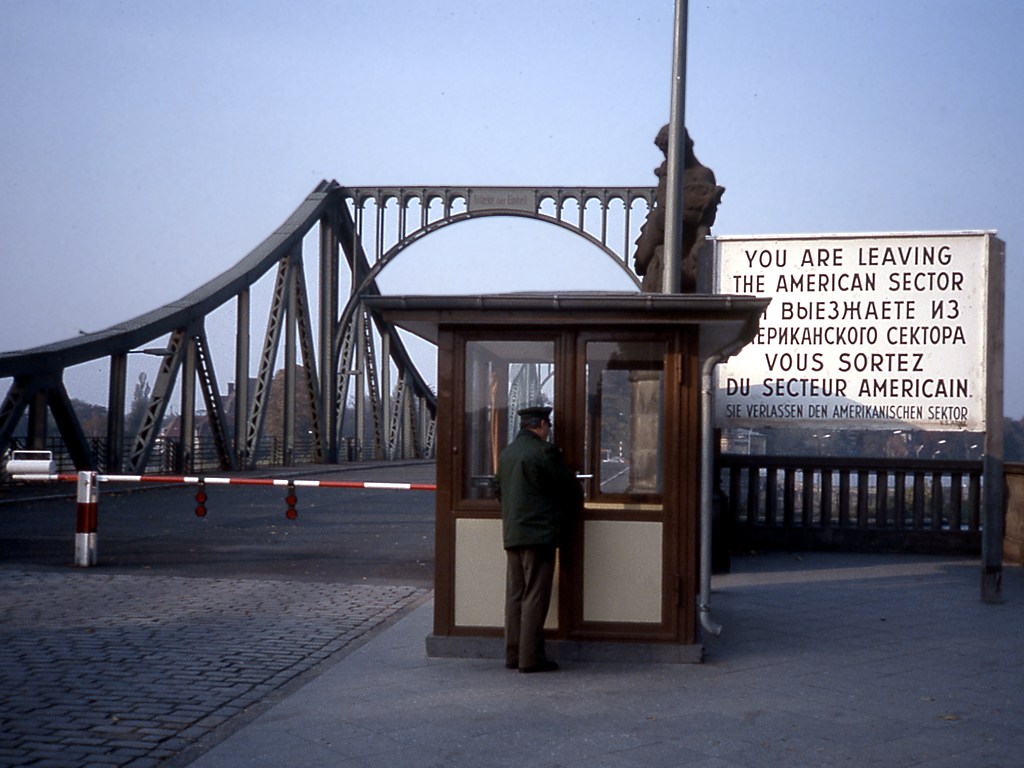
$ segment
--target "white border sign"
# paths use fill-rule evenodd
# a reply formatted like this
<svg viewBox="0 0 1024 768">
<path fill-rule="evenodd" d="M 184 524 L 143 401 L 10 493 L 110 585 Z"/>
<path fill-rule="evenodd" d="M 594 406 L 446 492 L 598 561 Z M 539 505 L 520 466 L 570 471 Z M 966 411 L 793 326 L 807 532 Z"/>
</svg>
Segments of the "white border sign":
<svg viewBox="0 0 1024 768">
<path fill-rule="evenodd" d="M 715 238 L 716 290 L 724 294 L 749 294 L 772 297 L 755 340 L 718 369 L 716 416 L 720 427 L 831 427 L 983 431 L 986 423 L 986 368 L 990 250 L 993 234 L 986 232 L 732 237 Z"/>
</svg>

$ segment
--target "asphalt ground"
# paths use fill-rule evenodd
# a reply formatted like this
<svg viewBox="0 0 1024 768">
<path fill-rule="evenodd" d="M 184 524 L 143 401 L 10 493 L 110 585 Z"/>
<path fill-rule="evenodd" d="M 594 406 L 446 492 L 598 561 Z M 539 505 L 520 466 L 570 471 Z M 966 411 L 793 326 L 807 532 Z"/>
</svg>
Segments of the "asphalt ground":
<svg viewBox="0 0 1024 768">
<path fill-rule="evenodd" d="M 1004 573 L 1005 604 L 980 602 L 980 565 L 976 560 L 920 556 L 763 553 L 734 558 L 732 572 L 713 578 L 712 614 L 724 627 L 721 637 L 705 639 L 705 661 L 700 664 L 583 663 L 563 660 L 560 671 L 532 676 L 505 669 L 501 659 L 431 659 L 424 654 L 424 637 L 430 632 L 432 604 L 424 604 L 195 760 L 192 768 L 268 768 L 298 764 L 306 768 L 508 768 L 633 768 L 640 766 L 703 768 L 1017 768 L 1024 763 L 1024 571 L 1012 567 Z"/>
<path fill-rule="evenodd" d="M 196 577 L 275 578 L 337 582 L 404 584 L 430 588 L 433 580 L 434 493 L 426 491 L 335 488 L 297 488 L 296 520 L 288 520 L 285 486 L 206 485 L 205 517 L 195 516 L 197 486 L 99 483 L 97 545 L 99 565 L 103 572 L 155 573 Z M 73 564 L 76 516 L 76 487 L 73 481 L 0 488 L 0 569 L 12 563 L 63 568 Z M 392 464 L 357 464 L 278 471 L 275 478 L 423 483 L 434 484 L 435 472 L 433 462 L 400 462 Z"/>
</svg>

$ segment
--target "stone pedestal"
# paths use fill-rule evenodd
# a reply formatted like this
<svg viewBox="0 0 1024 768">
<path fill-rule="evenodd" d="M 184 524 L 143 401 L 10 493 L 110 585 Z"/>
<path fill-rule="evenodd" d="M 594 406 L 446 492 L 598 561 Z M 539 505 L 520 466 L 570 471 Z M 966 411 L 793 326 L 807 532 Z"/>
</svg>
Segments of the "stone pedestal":
<svg viewBox="0 0 1024 768">
<path fill-rule="evenodd" d="M 1006 512 L 1003 549 L 1003 557 L 1007 563 L 1017 565 L 1024 565 L 1024 464 L 1014 463 L 1005 463 L 1004 468 L 1004 475 L 1006 483 Z"/>
</svg>

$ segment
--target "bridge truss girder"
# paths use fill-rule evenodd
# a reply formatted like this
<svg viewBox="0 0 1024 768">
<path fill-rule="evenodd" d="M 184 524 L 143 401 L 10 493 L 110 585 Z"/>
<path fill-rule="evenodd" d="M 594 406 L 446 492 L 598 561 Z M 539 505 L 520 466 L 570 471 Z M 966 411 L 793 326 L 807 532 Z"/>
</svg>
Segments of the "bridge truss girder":
<svg viewBox="0 0 1024 768">
<path fill-rule="evenodd" d="M 310 461 L 332 463 L 342 459 L 397 459 L 433 455 L 436 397 L 398 334 L 363 306 L 364 297 L 379 295 L 378 274 L 411 244 L 445 226 L 484 216 L 521 216 L 553 224 L 580 235 L 606 253 L 639 285 L 628 263 L 634 238 L 654 199 L 654 188 L 526 187 L 343 187 L 334 182 L 322 182 L 279 229 L 230 269 L 176 302 L 102 331 L 21 352 L 0 354 L 0 380 L 12 379 L 0 407 L 0 454 L 7 450 L 27 412 L 27 443 L 36 448 L 46 443 L 47 409 L 52 415 L 66 451 L 77 468 L 145 472 L 159 438 L 176 441 L 174 470 L 194 471 L 194 448 L 200 421 L 210 434 L 220 469 L 251 468 L 257 463 L 270 409 L 281 402 L 281 463 L 294 463 L 300 411 L 309 427 Z M 72 365 L 108 360 L 106 452 L 95 455 L 64 383 L 65 373 Z M 229 404 L 219 389 L 214 348 L 206 330 L 208 315 L 234 300 L 235 310 L 233 356 L 234 398 Z M 127 355 L 140 352 L 160 356 L 159 368 L 140 423 L 126 441 Z M 250 381 L 252 290 L 263 275 L 275 275 L 256 374 Z M 302 248 L 311 240 L 318 249 L 316 327 Z M 169 434 L 165 422 L 175 387 L 181 396 L 177 434 Z M 620 204 L 619 229 L 610 226 L 609 210 Z M 206 413 L 197 414 L 197 393 L 202 393 Z M 275 386 L 282 386 L 280 401 L 270 397 Z M 139 349 L 156 341 L 165 345 L 158 349 Z"/>
</svg>

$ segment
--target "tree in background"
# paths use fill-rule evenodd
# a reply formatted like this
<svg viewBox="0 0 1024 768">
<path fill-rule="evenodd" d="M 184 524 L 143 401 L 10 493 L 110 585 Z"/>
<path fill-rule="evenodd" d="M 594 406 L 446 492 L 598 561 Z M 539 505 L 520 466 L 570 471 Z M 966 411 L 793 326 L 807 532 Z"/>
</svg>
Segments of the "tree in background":
<svg viewBox="0 0 1024 768">
<path fill-rule="evenodd" d="M 1004 435 L 1004 460 L 1014 462 L 1024 462 L 1024 418 L 1015 421 L 1008 418 L 1005 420 Z"/>
<path fill-rule="evenodd" d="M 141 427 L 149 402 L 151 393 L 151 389 L 146 372 L 141 372 L 134 389 L 131 404 L 126 417 L 126 435 L 136 435 Z"/>
</svg>

